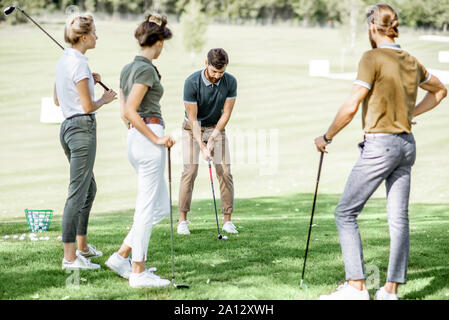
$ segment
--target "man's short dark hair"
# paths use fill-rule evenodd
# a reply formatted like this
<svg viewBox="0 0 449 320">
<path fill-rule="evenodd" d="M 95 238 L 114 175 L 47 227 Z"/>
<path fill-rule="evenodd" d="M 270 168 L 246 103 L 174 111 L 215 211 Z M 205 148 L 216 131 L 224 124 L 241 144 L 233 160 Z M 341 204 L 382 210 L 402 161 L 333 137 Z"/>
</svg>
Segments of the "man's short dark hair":
<svg viewBox="0 0 449 320">
<path fill-rule="evenodd" d="M 209 51 L 207 55 L 208 63 L 214 67 L 218 69 L 221 69 L 229 64 L 229 60 L 228 56 L 225 50 L 221 48 L 214 48 Z"/>
</svg>

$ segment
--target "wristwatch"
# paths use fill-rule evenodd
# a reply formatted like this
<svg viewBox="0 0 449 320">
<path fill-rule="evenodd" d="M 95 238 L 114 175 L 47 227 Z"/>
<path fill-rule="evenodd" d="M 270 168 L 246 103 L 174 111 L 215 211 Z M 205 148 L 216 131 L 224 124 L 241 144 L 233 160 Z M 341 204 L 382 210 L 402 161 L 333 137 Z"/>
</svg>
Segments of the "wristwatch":
<svg viewBox="0 0 449 320">
<path fill-rule="evenodd" d="M 326 136 L 326 134 L 325 135 L 324 133 L 323 138 L 329 145 L 332 141 L 332 139 L 328 139 Z"/>
</svg>

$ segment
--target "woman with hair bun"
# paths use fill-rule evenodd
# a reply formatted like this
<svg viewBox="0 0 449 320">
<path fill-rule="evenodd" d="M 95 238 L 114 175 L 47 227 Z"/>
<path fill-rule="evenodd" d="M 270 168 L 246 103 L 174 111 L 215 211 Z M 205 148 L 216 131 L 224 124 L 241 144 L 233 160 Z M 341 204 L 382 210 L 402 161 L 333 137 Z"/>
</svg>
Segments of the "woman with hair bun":
<svg viewBox="0 0 449 320">
<path fill-rule="evenodd" d="M 127 146 L 128 157 L 138 176 L 138 192 L 132 228 L 124 240 L 122 245 L 118 252 L 113 253 L 106 262 L 107 266 L 119 275 L 129 280 L 130 286 L 134 288 L 145 287 L 161 287 L 166 286 L 171 282 L 154 274 L 155 268 L 145 269 L 145 265 L 152 228 L 169 214 L 170 210 L 167 186 L 164 179 L 166 148 L 172 147 L 175 142 L 172 137 L 164 135 L 164 123 L 161 112 L 160 100 L 163 94 L 163 88 L 160 81 L 161 77 L 153 62 L 161 53 L 165 41 L 172 37 L 171 31 L 166 27 L 167 21 L 165 16 L 150 13 L 135 31 L 135 36 L 141 48 L 141 54 L 123 68 L 120 77 L 120 96 L 121 116 L 128 129 Z"/>
<path fill-rule="evenodd" d="M 102 257 L 102 252 L 95 249 L 93 245 L 88 244 L 86 238 L 89 215 L 96 193 L 96 185 L 93 173 L 93 169 L 96 152 L 96 123 L 95 114 L 98 109 L 116 99 L 116 94 L 113 90 L 105 91 L 102 97 L 98 100 L 94 101 L 94 85 L 102 80 L 100 75 L 90 71 L 87 58 L 85 54 L 87 50 L 94 49 L 97 41 L 96 30 L 93 17 L 88 14 L 75 16 L 67 22 L 64 32 L 65 41 L 70 44 L 72 48 L 66 48 L 56 67 L 56 79 L 54 91 L 54 101 L 56 105 L 61 106 L 65 121 L 61 124 L 60 135 L 60 141 L 70 164 L 70 181 L 62 221 L 62 241 L 64 245 L 64 257 L 62 261 L 62 269 L 99 269 L 100 265 L 91 263 L 89 258 Z M 78 243 L 78 250 L 75 250 L 75 239 Z"/>
</svg>

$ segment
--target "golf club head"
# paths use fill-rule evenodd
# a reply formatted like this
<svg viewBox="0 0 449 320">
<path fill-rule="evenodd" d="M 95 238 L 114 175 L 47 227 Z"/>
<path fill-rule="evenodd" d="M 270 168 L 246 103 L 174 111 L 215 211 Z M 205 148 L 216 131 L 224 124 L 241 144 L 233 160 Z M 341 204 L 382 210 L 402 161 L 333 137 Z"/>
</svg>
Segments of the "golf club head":
<svg viewBox="0 0 449 320">
<path fill-rule="evenodd" d="M 5 16 L 7 16 L 11 14 L 11 13 L 15 11 L 16 7 L 14 6 L 11 6 L 7 7 L 5 10 L 4 8 L 4 12 Z"/>
<path fill-rule="evenodd" d="M 228 236 L 219 234 L 218 237 L 219 240 L 227 240 L 228 238 Z"/>
<path fill-rule="evenodd" d="M 307 289 L 307 285 L 303 283 L 303 281 L 301 278 L 300 285 L 300 289 L 302 290 L 306 290 Z"/>
<path fill-rule="evenodd" d="M 173 278 L 171 281 L 174 288 L 177 289 L 189 289 L 189 285 L 183 284 L 176 284 Z"/>
</svg>

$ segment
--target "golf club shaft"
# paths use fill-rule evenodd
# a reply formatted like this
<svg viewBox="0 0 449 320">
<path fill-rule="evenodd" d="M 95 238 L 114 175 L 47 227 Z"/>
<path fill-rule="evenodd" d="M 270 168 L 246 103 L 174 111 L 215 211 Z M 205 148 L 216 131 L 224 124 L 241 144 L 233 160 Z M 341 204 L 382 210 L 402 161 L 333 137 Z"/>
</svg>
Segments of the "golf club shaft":
<svg viewBox="0 0 449 320">
<path fill-rule="evenodd" d="M 173 246 L 174 248 L 173 231 L 173 227 L 172 206 L 172 201 L 171 180 L 171 148 L 168 148 L 168 171 L 169 189 L 170 209 L 170 220 L 171 240 L 171 248 L 172 268 L 172 281 L 174 284 L 174 251 Z"/>
<path fill-rule="evenodd" d="M 63 50 L 65 50 L 65 48 L 58 42 L 47 32 L 34 20 L 27 14 L 24 10 L 17 6 L 16 8 L 20 11 L 31 21 L 41 30 L 51 39 Z M 109 91 L 109 88 L 100 81 L 98 83 L 107 91 Z"/>
<path fill-rule="evenodd" d="M 318 189 L 321 171 L 324 154 L 322 151 L 320 158 L 318 173 L 317 178 L 315 191 L 312 209 L 312 212 L 310 221 L 309 226 L 308 235 L 305 253 L 303 267 L 301 279 L 303 282 L 305 270 L 307 257 L 310 239 L 311 232 L 316 202 Z"/>
<path fill-rule="evenodd" d="M 211 185 L 213 197 L 214 203 L 215 213 L 216 217 L 217 231 L 218 235 L 220 235 L 218 219 L 217 209 L 216 204 L 215 194 L 214 192 L 213 177 L 212 175 L 211 162 L 209 158 L 208 163 L 209 171 L 210 175 Z"/>
</svg>

